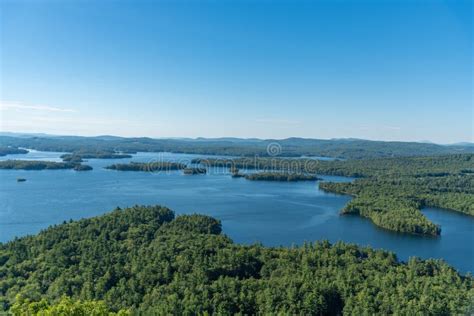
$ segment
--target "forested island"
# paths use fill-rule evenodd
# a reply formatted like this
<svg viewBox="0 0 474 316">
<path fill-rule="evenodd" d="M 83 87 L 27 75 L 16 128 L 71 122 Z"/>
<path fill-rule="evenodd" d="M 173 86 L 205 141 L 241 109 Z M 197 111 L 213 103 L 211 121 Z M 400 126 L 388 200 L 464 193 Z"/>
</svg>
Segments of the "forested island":
<svg viewBox="0 0 474 316">
<path fill-rule="evenodd" d="M 192 163 L 198 163 L 204 166 L 217 168 L 246 169 L 262 170 L 264 172 L 305 172 L 311 174 L 322 174 L 353 177 L 357 178 L 353 183 L 342 183 L 320 182 L 320 188 L 329 192 L 352 195 L 354 197 L 342 211 L 343 214 L 351 213 L 370 218 L 376 225 L 393 231 L 416 234 L 437 235 L 441 234 L 441 228 L 430 221 L 420 212 L 420 208 L 429 206 L 443 208 L 461 212 L 474 216 L 474 154 L 456 154 L 442 156 L 420 157 L 406 157 L 337 161 L 325 161 L 310 159 L 250 158 L 222 159 L 211 158 L 203 159 L 195 159 Z"/>
<path fill-rule="evenodd" d="M 72 153 L 64 154 L 60 157 L 66 162 L 81 162 L 85 159 L 117 159 L 132 158 L 132 155 L 128 154 L 117 153 L 112 151 L 107 151 L 101 150 L 93 151 L 79 150 Z"/>
<path fill-rule="evenodd" d="M 0 156 L 4 156 L 12 154 L 27 154 L 28 152 L 28 150 L 22 149 L 16 147 L 6 146 L 0 146 Z"/>
<path fill-rule="evenodd" d="M 314 175 L 309 174 L 297 173 L 273 172 L 261 172 L 257 173 L 247 174 L 243 177 L 248 180 L 261 181 L 285 181 L 289 182 L 302 181 L 316 181 L 321 179 Z"/>
<path fill-rule="evenodd" d="M 74 168 L 73 169 L 77 171 L 89 171 L 94 169 L 91 166 L 82 164 L 76 164 Z"/>
<path fill-rule="evenodd" d="M 124 210 L 119 209 L 98 217 L 53 226 L 34 236 L 23 237 L 0 245 L 0 308 L 16 315 L 31 315 L 31 311 L 52 310 L 69 307 L 86 312 L 94 309 L 115 312 L 121 311 L 121 315 L 138 314 L 248 314 L 361 315 L 460 315 L 473 313 L 474 279 L 469 275 L 463 277 L 441 260 L 410 259 L 407 263 L 400 263 L 392 253 L 340 242 L 332 245 L 324 241 L 288 248 L 269 248 L 258 245 L 247 246 L 235 244 L 221 232 L 221 222 L 208 216 L 196 215 L 175 216 L 171 210 L 158 206 L 137 206 Z"/>
<path fill-rule="evenodd" d="M 122 171 L 138 171 L 155 172 L 166 171 L 181 170 L 186 168 L 187 166 L 186 164 L 171 162 L 153 162 L 147 163 L 135 162 L 131 162 L 126 164 L 115 164 L 105 167 L 106 169 Z"/>
<path fill-rule="evenodd" d="M 62 169 L 72 169 L 78 171 L 85 171 L 92 170 L 92 167 L 76 163 L 55 162 L 51 161 L 45 161 L 15 160 L 8 160 L 4 161 L 0 161 L 0 169 L 8 169 L 27 170 Z"/>
<path fill-rule="evenodd" d="M 183 170 L 183 174 L 188 175 L 193 175 L 206 174 L 207 172 L 208 171 L 204 168 L 198 168 L 192 167 L 194 168 L 188 167 L 184 169 Z"/>
</svg>

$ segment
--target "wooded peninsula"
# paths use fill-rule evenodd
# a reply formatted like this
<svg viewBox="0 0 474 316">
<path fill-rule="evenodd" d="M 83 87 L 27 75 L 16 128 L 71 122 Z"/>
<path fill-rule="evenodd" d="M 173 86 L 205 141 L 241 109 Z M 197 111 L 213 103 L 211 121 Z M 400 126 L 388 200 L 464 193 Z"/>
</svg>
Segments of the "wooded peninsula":
<svg viewBox="0 0 474 316">
<path fill-rule="evenodd" d="M 399 262 L 393 253 L 342 243 L 331 244 L 326 241 L 305 244 L 299 247 L 268 248 L 258 244 L 247 246 L 235 244 L 221 232 L 221 223 L 213 218 L 201 215 L 184 215 L 176 217 L 170 209 L 158 206 L 137 206 L 124 210 L 119 209 L 98 217 L 53 226 L 34 236 L 23 237 L 0 245 L 0 309 L 18 315 L 59 315 L 61 310 L 76 310 L 78 315 L 108 315 L 112 312 L 122 315 L 146 315 L 233 314 L 249 315 L 260 314 L 344 315 L 462 315 L 473 313 L 474 279 L 469 275 L 463 277 L 441 260 L 421 260 L 413 257 L 406 263 Z"/>
<path fill-rule="evenodd" d="M 62 169 L 72 169 L 78 171 L 88 171 L 94 169 L 88 165 L 84 165 L 77 163 L 71 163 L 61 162 L 30 160 L 6 160 L 4 161 L 0 161 L 0 169 L 8 169 L 27 170 Z"/>
<path fill-rule="evenodd" d="M 441 234 L 441 228 L 427 219 L 419 210 L 423 207 L 438 207 L 460 212 L 474 216 L 474 154 L 457 154 L 441 156 L 421 157 L 406 157 L 337 161 L 326 161 L 311 159 L 251 158 L 221 159 L 212 158 L 200 159 L 194 159 L 193 163 L 218 169 L 253 169 L 265 172 L 276 172 L 320 174 L 354 177 L 355 181 L 348 183 L 320 182 L 319 187 L 325 191 L 342 194 L 348 194 L 354 197 L 342 211 L 342 214 L 356 214 L 369 218 L 377 225 L 383 228 L 399 232 L 416 234 L 437 235 Z"/>
<path fill-rule="evenodd" d="M 16 147 L 6 146 L 0 146 L 0 156 L 4 156 L 14 154 L 27 154 L 28 152 L 28 150 L 22 149 Z"/>
<path fill-rule="evenodd" d="M 285 181 L 289 182 L 304 181 L 316 181 L 321 179 L 316 176 L 308 174 L 298 173 L 273 172 L 272 172 L 260 172 L 256 173 L 247 174 L 243 177 L 248 180 L 259 181 Z"/>
</svg>

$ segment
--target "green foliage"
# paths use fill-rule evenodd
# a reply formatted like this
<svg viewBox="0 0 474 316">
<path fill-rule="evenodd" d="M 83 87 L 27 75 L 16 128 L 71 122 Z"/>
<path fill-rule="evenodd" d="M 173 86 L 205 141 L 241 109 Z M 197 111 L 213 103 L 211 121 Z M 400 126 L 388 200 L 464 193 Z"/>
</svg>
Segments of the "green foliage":
<svg viewBox="0 0 474 316">
<path fill-rule="evenodd" d="M 75 301 L 68 297 L 64 296 L 56 303 L 50 305 L 45 298 L 37 302 L 33 302 L 18 295 L 15 302 L 10 309 L 10 313 L 14 316 L 22 316 L 26 315 L 31 316 L 58 316 L 62 315 L 73 316 L 122 316 L 131 315 L 127 310 L 122 310 L 117 313 L 111 312 L 103 301 L 85 301 L 77 300 Z"/>
<path fill-rule="evenodd" d="M 118 209 L 102 216 L 58 225 L 45 230 L 35 236 L 25 237 L 0 245 L 0 302 L 14 314 L 58 315 L 62 311 L 78 310 L 75 315 L 107 315 L 109 311 L 136 314 L 168 314 L 185 315 L 208 314 L 248 314 L 361 315 L 384 314 L 415 315 L 439 315 L 462 314 L 466 312 L 474 295 L 474 279 L 470 276 L 462 276 L 442 261 L 413 259 L 406 263 L 399 263 L 392 253 L 341 243 L 332 245 L 327 242 L 310 243 L 296 248 L 267 248 L 259 245 L 245 246 L 235 244 L 221 232 L 220 222 L 207 216 L 189 215 L 174 217 L 174 213 L 167 208 L 156 206 L 137 206 L 123 210 Z"/>
<path fill-rule="evenodd" d="M 186 169 L 186 164 L 171 162 L 153 162 L 147 163 L 131 162 L 127 164 L 113 164 L 104 168 L 113 170 L 122 171 L 138 171 L 155 172 L 168 171 Z"/>
<path fill-rule="evenodd" d="M 358 179 L 351 183 L 320 183 L 320 188 L 330 192 L 349 194 L 355 197 L 344 208 L 343 213 L 355 213 L 370 218 L 376 225 L 395 231 L 419 234 L 439 235 L 442 229 L 431 222 L 419 211 L 421 207 L 431 206 L 454 210 L 474 216 L 474 176 L 470 174 L 449 172 L 449 175 L 431 176 L 378 176 Z"/>
<path fill-rule="evenodd" d="M 427 206 L 440 207 L 465 213 L 474 216 L 474 154 L 457 154 L 448 156 L 392 158 L 361 160 L 335 161 L 322 161 L 306 159 L 250 158 L 224 159 L 195 159 L 192 163 L 199 163 L 207 167 L 231 169 L 255 169 L 264 171 L 256 174 L 294 173 L 323 174 L 354 177 L 358 178 L 352 183 L 341 183 L 321 182 L 318 187 L 329 192 L 353 195 L 354 199 L 350 201 L 342 211 L 343 214 L 351 213 L 356 214 L 369 218 L 377 225 L 384 228 L 400 232 L 418 234 L 439 235 L 442 229 L 431 222 L 420 212 L 420 208 Z"/>
<path fill-rule="evenodd" d="M 0 161 L 0 169 L 12 169 L 33 170 L 56 169 L 73 169 L 77 171 L 83 171 L 92 170 L 92 167 L 86 165 L 82 165 L 77 163 L 55 162 L 51 161 L 40 161 L 18 160 L 8 160 L 4 161 Z"/>
<path fill-rule="evenodd" d="M 118 151 L 126 153 L 145 152 L 164 152 L 187 153 L 206 155 L 257 156 L 263 157 L 268 156 L 267 147 L 274 142 L 278 142 L 282 149 L 281 156 L 288 157 L 314 156 L 331 157 L 337 157 L 347 159 L 361 159 L 381 157 L 408 156 L 420 156 L 450 154 L 455 153 L 474 153 L 474 146 L 445 146 L 433 144 L 410 142 L 388 142 L 353 139 L 335 139 L 329 140 L 294 138 L 278 140 L 243 139 L 233 138 L 207 139 L 166 139 L 107 137 L 78 137 L 74 136 L 64 137 L 33 137 L 29 138 L 21 137 L 0 136 L 0 145 L 28 148 L 45 151 L 72 152 L 80 151 L 85 152 L 105 151 L 114 153 Z"/>
<path fill-rule="evenodd" d="M 379 195 L 375 192 L 364 191 L 348 203 L 342 211 L 343 214 L 357 214 L 371 219 L 378 226 L 391 230 L 399 232 L 407 232 L 415 234 L 436 235 L 440 235 L 441 228 L 431 222 L 419 211 L 420 205 L 417 203 L 408 199 L 404 199 L 391 195 Z M 337 188 L 339 184 L 321 184 L 325 189 L 334 192 L 343 192 Z"/>
<path fill-rule="evenodd" d="M 220 221 L 217 220 L 211 217 L 195 214 L 191 214 L 193 215 L 180 216 L 176 218 L 172 221 L 164 225 L 162 229 L 167 232 L 176 232 L 181 233 L 185 231 L 189 233 L 208 234 L 219 235 L 222 230 Z"/>
<path fill-rule="evenodd" d="M 11 154 L 24 154 L 28 153 L 28 150 L 22 149 L 16 148 L 18 147 L 4 146 L 0 146 L 0 156 L 5 156 Z"/>
<path fill-rule="evenodd" d="M 82 150 L 77 150 L 70 154 L 64 154 L 60 157 L 66 162 L 81 162 L 85 159 L 115 159 L 132 158 L 131 154 L 121 154 L 110 151 L 98 150 L 94 151 Z"/>
<path fill-rule="evenodd" d="M 197 158 L 192 160 L 192 163 L 199 163 L 205 166 L 221 168 L 255 169 L 269 172 L 276 171 L 314 173 L 330 175 L 353 177 L 374 177 L 378 176 L 389 177 L 411 176 L 414 177 L 440 177 L 455 174 L 463 174 L 465 175 L 474 174 L 474 154 L 458 154 L 454 155 L 419 157 L 405 157 L 356 160 L 337 160 L 331 161 L 308 159 L 257 158 L 259 157 L 247 158 L 236 158 L 232 159 L 226 158 Z"/>
<path fill-rule="evenodd" d="M 299 181 L 315 181 L 320 179 L 314 175 L 301 173 L 297 173 L 275 172 L 261 172 L 255 173 L 244 175 L 247 180 L 271 181 L 286 181 L 290 182 Z"/>
</svg>

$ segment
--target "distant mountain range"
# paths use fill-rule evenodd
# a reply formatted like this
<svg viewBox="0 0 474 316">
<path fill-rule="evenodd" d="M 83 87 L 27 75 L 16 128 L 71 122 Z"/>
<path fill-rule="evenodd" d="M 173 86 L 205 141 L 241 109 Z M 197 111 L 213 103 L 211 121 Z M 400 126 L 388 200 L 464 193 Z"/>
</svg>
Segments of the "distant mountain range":
<svg viewBox="0 0 474 316">
<path fill-rule="evenodd" d="M 12 133 L 3 132 L 0 135 L 0 145 L 36 149 L 36 150 L 69 152 L 80 151 L 101 151 L 114 152 L 118 151 L 131 153 L 140 151 L 151 152 L 159 152 L 163 151 L 207 155 L 215 155 L 250 156 L 254 155 L 265 156 L 279 156 L 283 157 L 314 156 L 354 159 L 405 156 L 421 156 L 460 153 L 474 153 L 474 143 L 461 143 L 449 145 L 442 145 L 430 143 L 390 141 L 375 141 L 349 138 L 339 139 L 314 139 L 293 137 L 285 139 L 269 139 L 224 137 L 220 138 L 167 138 L 157 139 L 145 137 L 130 138 L 106 135 L 92 137 L 74 136 L 63 136 L 40 134 Z M 272 151 L 267 150 L 269 146 L 273 146 Z"/>
<path fill-rule="evenodd" d="M 467 146 L 474 147 L 474 143 L 466 142 L 462 142 L 458 143 L 452 144 L 452 146 Z"/>
<path fill-rule="evenodd" d="M 449 144 L 440 144 L 428 140 L 412 141 L 394 141 L 372 140 L 357 138 L 341 138 L 321 139 L 297 137 L 292 137 L 281 139 L 244 138 L 234 137 L 220 137 L 214 138 L 198 137 L 194 138 L 190 137 L 164 137 L 160 138 L 144 137 L 128 137 L 109 135 L 89 136 L 59 135 L 43 133 L 30 133 L 8 132 L 0 132 L 0 136 L 5 136 L 27 138 L 35 137 L 54 138 L 69 138 L 73 137 L 86 138 L 92 138 L 104 140 L 139 139 L 171 140 L 184 141 L 201 141 L 224 142 L 254 142 L 277 141 L 296 141 L 294 142 L 303 141 L 301 142 L 310 141 L 323 141 L 346 142 L 382 142 L 413 143 L 432 144 L 444 146 L 474 146 L 474 142 L 461 142 Z"/>
</svg>

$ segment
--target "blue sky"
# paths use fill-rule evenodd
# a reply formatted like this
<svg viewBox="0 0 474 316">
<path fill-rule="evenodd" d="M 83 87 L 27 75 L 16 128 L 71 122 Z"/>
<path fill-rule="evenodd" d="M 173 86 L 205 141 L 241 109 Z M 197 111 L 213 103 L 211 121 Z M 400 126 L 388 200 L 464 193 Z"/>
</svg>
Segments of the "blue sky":
<svg viewBox="0 0 474 316">
<path fill-rule="evenodd" d="M 129 136 L 174 137 L 218 137 L 223 136 L 277 138 L 293 137 L 329 138 L 350 137 L 387 140 L 428 140 L 440 143 L 473 141 L 473 93 L 472 72 L 473 52 L 472 1 L 262 1 L 22 1 L 2 0 L 0 4 L 0 72 L 1 130 L 7 131 L 89 135 L 111 134 Z"/>
</svg>

